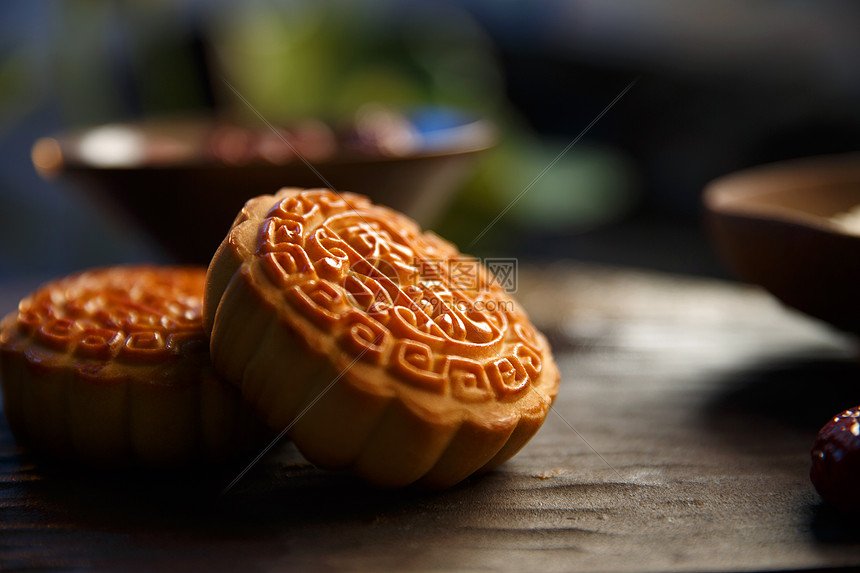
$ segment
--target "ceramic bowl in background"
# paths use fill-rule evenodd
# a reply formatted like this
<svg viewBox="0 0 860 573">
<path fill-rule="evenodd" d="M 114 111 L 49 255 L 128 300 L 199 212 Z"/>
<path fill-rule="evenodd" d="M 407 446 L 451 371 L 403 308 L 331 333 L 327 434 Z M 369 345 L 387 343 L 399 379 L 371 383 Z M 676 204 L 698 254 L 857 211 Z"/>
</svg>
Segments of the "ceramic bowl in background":
<svg viewBox="0 0 860 573">
<path fill-rule="evenodd" d="M 847 331 L 860 333 L 860 198 L 860 152 L 788 161 L 747 170 L 719 178 L 707 186 L 703 196 L 709 230 L 718 253 L 730 269 L 745 281 L 763 286 L 785 304 Z"/>
<path fill-rule="evenodd" d="M 112 124 L 37 140 L 32 151 L 32 159 L 42 177 L 65 179 L 130 223 L 140 225 L 179 262 L 207 264 L 246 199 L 262 194 L 273 193 L 283 186 L 326 187 L 361 193 L 407 214 L 427 227 L 445 208 L 472 167 L 477 154 L 493 145 L 496 135 L 490 123 L 452 110 L 429 108 L 408 116 L 381 110 L 365 115 L 349 133 L 338 133 L 313 120 L 276 133 L 262 123 L 252 128 L 210 118 L 168 118 L 135 123 Z"/>
</svg>

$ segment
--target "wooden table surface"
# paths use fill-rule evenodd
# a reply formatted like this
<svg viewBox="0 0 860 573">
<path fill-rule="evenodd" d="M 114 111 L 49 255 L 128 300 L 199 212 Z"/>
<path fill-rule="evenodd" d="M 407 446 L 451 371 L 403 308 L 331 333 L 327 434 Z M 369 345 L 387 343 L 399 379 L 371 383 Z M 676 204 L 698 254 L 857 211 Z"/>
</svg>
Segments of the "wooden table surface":
<svg viewBox="0 0 860 573">
<path fill-rule="evenodd" d="M 286 443 L 261 461 L 226 496 L 217 495 L 237 469 L 216 470 L 195 478 L 84 475 L 45 469 L 17 449 L 4 423 L 0 428 L 0 570 L 65 569 L 69 570 L 316 571 L 552 571 L 787 570 L 860 566 L 860 529 L 821 504 L 808 479 L 810 445 L 818 428 L 835 412 L 860 403 L 860 373 L 854 340 L 786 310 L 756 289 L 732 284 L 619 269 L 563 264 L 520 270 L 520 299 L 552 341 L 563 375 L 559 397 L 543 429 L 520 454 L 494 472 L 442 493 L 374 490 L 345 475 L 315 470 Z M 10 311 L 26 285 L 15 283 L 0 288 L 0 311 Z"/>
</svg>

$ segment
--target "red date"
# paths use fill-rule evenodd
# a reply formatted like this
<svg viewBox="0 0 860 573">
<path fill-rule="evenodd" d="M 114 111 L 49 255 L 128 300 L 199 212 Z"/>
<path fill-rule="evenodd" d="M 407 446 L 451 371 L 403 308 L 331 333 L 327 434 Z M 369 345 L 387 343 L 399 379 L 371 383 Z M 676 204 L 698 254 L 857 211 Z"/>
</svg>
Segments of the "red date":
<svg viewBox="0 0 860 573">
<path fill-rule="evenodd" d="M 812 464 L 810 475 L 813 484 L 824 501 L 843 511 L 855 511 L 860 509 L 860 406 L 842 412 L 834 417 L 820 430 L 811 452 Z"/>
</svg>

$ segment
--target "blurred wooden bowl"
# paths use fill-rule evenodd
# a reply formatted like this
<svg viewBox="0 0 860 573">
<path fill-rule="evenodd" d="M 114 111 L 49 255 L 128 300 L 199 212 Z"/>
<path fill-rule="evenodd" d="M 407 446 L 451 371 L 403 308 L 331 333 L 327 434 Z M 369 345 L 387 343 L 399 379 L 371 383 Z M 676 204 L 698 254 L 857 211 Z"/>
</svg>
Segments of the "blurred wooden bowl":
<svg viewBox="0 0 860 573">
<path fill-rule="evenodd" d="M 783 162 L 747 170 L 719 178 L 706 187 L 703 198 L 709 228 L 715 247 L 727 266 L 743 280 L 762 286 L 787 305 L 847 331 L 860 332 L 860 210 L 854 211 L 854 220 L 847 224 L 835 220 L 860 205 L 860 152 Z"/>
<path fill-rule="evenodd" d="M 232 163 L 214 160 L 200 150 L 217 124 L 216 120 L 195 118 L 162 119 L 138 123 L 114 124 L 38 140 L 32 150 L 32 161 L 44 178 L 60 177 L 72 182 L 87 195 L 132 224 L 137 223 L 156 240 L 179 262 L 207 264 L 244 202 L 254 196 L 274 192 L 283 186 L 324 187 L 329 183 L 337 190 L 357 192 L 408 214 L 427 227 L 443 211 L 472 167 L 478 153 L 495 144 L 495 131 L 488 122 L 449 112 L 441 125 L 425 125 L 417 143 L 404 154 L 358 153 L 353 149 L 337 149 L 327 157 L 309 160 L 313 168 L 296 158 L 278 163 L 255 160 Z"/>
</svg>

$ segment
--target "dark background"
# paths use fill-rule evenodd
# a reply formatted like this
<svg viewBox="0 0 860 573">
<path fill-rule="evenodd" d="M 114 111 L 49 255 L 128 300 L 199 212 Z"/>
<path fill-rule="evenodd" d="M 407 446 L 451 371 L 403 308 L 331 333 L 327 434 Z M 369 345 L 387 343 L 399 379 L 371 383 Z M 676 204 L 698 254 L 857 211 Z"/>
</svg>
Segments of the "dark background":
<svg viewBox="0 0 860 573">
<path fill-rule="evenodd" d="M 8 1 L 0 4 L 0 278 L 49 277 L 92 266 L 135 261 L 168 261 L 168 257 L 140 230 L 120 226 L 80 191 L 61 181 L 42 181 L 34 171 L 28 154 L 35 139 L 75 127 L 172 113 L 237 107 L 218 78 L 229 79 L 274 122 L 310 115 L 330 117 L 347 113 L 371 98 L 392 105 L 438 104 L 460 106 L 490 118 L 500 126 L 499 147 L 486 156 L 435 229 L 464 247 L 632 81 L 635 85 L 470 251 L 477 255 L 501 253 L 534 262 L 569 258 L 725 277 L 701 227 L 700 192 L 710 179 L 741 168 L 793 157 L 856 150 L 860 139 L 860 9 L 847 1 L 661 1 L 642 3 L 629 0 L 514 2 L 467 0 L 439 2 L 92 2 Z"/>
</svg>

